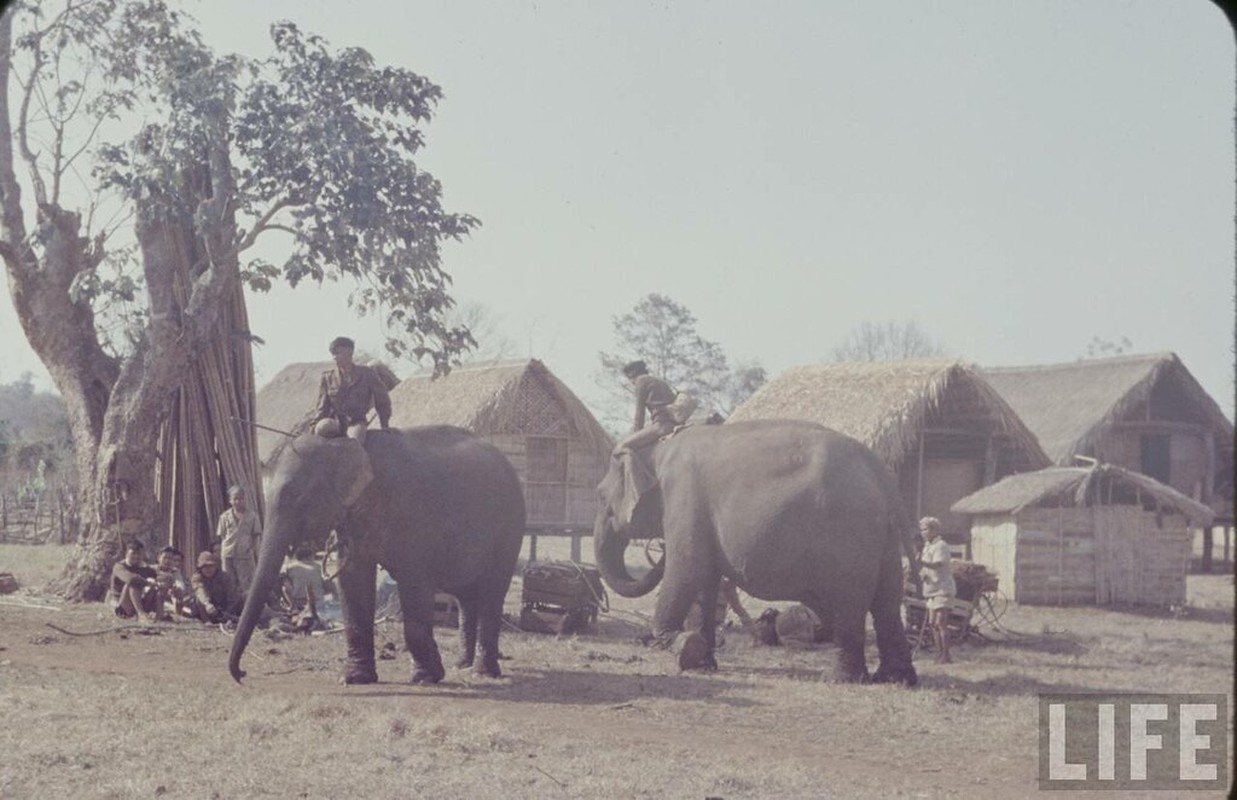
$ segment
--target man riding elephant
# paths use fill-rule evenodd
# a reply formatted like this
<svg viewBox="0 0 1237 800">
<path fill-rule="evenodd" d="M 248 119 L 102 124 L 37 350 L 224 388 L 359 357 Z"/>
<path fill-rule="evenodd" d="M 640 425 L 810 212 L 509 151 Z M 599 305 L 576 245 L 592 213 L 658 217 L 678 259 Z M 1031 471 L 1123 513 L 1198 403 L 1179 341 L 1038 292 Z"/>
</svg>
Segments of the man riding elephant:
<svg viewBox="0 0 1237 800">
<path fill-rule="evenodd" d="M 353 358 L 355 345 L 352 339 L 340 336 L 334 339 L 328 348 L 336 363 L 334 368 L 323 373 L 320 386 L 318 405 L 314 429 L 315 433 L 328 438 L 343 435 L 363 441 L 368 424 L 368 415 L 371 409 L 376 410 L 381 429 L 388 430 L 392 408 L 387 388 L 377 371 L 371 367 L 354 363 Z"/>
<path fill-rule="evenodd" d="M 656 443 L 658 439 L 672 432 L 676 424 L 671 407 L 675 399 L 675 392 L 667 382 L 650 374 L 645 361 L 637 360 L 624 365 L 623 372 L 633 386 L 636 407 L 632 433 L 619 442 L 616 450 L 634 451 L 644 446 Z M 650 423 L 646 426 L 646 412 Z"/>
</svg>

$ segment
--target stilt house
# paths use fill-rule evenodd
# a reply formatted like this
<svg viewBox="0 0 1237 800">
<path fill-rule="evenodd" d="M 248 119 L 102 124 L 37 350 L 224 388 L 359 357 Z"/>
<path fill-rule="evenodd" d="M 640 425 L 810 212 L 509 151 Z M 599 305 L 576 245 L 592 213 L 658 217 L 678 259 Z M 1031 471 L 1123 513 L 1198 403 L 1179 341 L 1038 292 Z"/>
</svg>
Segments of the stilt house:
<svg viewBox="0 0 1237 800">
<path fill-rule="evenodd" d="M 1040 469 L 1050 463 L 1032 433 L 972 367 L 955 361 L 919 361 L 823 364 L 790 369 L 761 388 L 732 414 L 727 423 L 743 420 L 779 418 L 813 421 L 857 439 L 872 448 L 897 474 L 907 510 L 917 517 L 933 515 L 941 519 L 944 539 L 952 543 L 965 543 L 969 525 L 966 518 L 954 515 L 950 509 L 957 500 L 1011 473 Z"/>
<path fill-rule="evenodd" d="M 1056 467 L 1009 476 L 956 502 L 953 511 L 970 516 L 973 558 L 998 572 L 1002 588 L 1013 601 L 1028 604 L 1077 605 L 1124 603 L 1170 606 L 1184 602 L 1192 545 L 1192 526 L 1210 525 L 1213 512 L 1206 506 L 1145 475 L 1101 463 L 1087 467 Z"/>
<path fill-rule="evenodd" d="M 1075 454 L 1142 473 L 1213 509 L 1215 525 L 1224 527 L 1225 561 L 1233 522 L 1234 463 L 1234 426 L 1174 353 L 1164 352 L 1040 366 L 985 368 L 981 374 L 1034 432 L 1053 463 L 1073 467 Z M 1204 529 L 1204 569 L 1210 569 L 1211 527 Z"/>
<path fill-rule="evenodd" d="M 614 442 L 579 398 L 538 359 L 458 367 L 444 377 L 415 376 L 407 379 L 392 391 L 393 426 L 449 424 L 472 430 L 498 447 L 514 465 L 524 487 L 529 528 L 565 528 L 591 531 L 598 507 L 596 488 L 606 472 Z"/>
</svg>

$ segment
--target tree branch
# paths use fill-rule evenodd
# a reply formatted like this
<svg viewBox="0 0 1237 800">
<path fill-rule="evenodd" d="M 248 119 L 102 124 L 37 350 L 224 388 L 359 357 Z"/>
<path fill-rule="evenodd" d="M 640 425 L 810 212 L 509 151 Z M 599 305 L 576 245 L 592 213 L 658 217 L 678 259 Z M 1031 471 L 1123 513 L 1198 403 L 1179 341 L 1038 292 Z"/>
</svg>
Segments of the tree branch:
<svg viewBox="0 0 1237 800">
<path fill-rule="evenodd" d="M 270 222 L 278 212 L 287 208 L 297 207 L 305 204 L 295 202 L 290 198 L 285 197 L 273 204 L 258 220 L 252 228 L 233 249 L 233 254 L 238 255 L 253 245 L 260 234 L 268 230 L 281 230 L 298 235 L 299 232 L 287 226 L 276 224 Z"/>
<path fill-rule="evenodd" d="M 37 164 L 37 156 L 30 149 L 28 136 L 30 103 L 38 82 L 38 74 L 42 65 L 42 32 L 35 39 L 35 45 L 32 56 L 34 61 L 28 82 L 19 82 L 23 89 L 23 95 L 19 113 L 18 132 L 19 151 L 26 162 L 30 171 L 37 204 L 42 205 L 47 203 L 46 188 Z"/>
<path fill-rule="evenodd" d="M 14 169 L 13 144 L 7 88 L 12 70 L 12 13 L 0 14 L 0 241 L 3 245 L 2 255 L 11 275 L 19 276 L 36 263 L 26 242 L 27 238 L 21 205 L 21 193 Z"/>
</svg>

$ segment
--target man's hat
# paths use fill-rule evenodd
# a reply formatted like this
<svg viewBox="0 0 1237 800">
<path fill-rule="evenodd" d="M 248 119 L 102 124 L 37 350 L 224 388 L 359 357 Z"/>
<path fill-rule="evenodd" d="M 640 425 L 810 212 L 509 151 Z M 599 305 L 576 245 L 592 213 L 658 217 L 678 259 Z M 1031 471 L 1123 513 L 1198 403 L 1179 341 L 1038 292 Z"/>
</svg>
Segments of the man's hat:
<svg viewBox="0 0 1237 800">
<path fill-rule="evenodd" d="M 645 360 L 636 360 L 630 362 L 623 367 L 623 372 L 626 377 L 634 377 L 648 373 L 648 368 Z"/>
<path fill-rule="evenodd" d="M 927 517 L 923 517 L 919 522 L 919 527 L 921 531 L 935 530 L 939 530 L 941 524 L 939 519 L 929 516 Z"/>
<path fill-rule="evenodd" d="M 220 562 L 219 557 L 212 552 L 209 551 L 205 551 L 200 553 L 197 559 L 197 566 L 200 567 L 210 564 L 211 565 L 219 566 Z"/>
<path fill-rule="evenodd" d="M 337 349 L 342 349 L 355 350 L 355 342 L 350 338 L 341 336 L 333 339 L 329 346 L 329 352 L 334 354 Z"/>
</svg>

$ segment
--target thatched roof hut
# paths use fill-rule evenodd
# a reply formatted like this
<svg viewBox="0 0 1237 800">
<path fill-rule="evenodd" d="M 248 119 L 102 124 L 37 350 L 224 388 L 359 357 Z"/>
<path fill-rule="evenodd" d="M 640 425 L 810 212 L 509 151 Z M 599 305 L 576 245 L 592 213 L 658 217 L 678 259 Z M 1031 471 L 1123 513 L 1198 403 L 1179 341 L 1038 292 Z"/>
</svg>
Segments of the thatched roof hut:
<svg viewBox="0 0 1237 800">
<path fill-rule="evenodd" d="M 393 425 L 453 424 L 474 431 L 499 447 L 514 465 L 524 484 L 529 525 L 590 528 L 597 509 L 595 488 L 605 474 L 614 442 L 579 398 L 538 359 L 456 367 L 446 377 L 413 376 L 391 392 Z"/>
<path fill-rule="evenodd" d="M 984 368 L 980 373 L 1034 432 L 1053 463 L 1070 466 L 1075 455 L 1082 455 L 1144 473 L 1201 502 L 1231 508 L 1234 427 L 1219 407 L 1173 353 L 1165 352 L 1039 366 Z"/>
<path fill-rule="evenodd" d="M 971 542 L 974 559 L 995 569 L 1002 578 L 1002 585 L 1015 602 L 1035 604 L 1084 604 L 1121 602 L 1172 605 L 1185 601 L 1185 578 L 1191 559 L 1192 527 L 1211 524 L 1212 509 L 1149 477 L 1111 465 L 1098 464 L 1088 467 L 1055 467 L 1009 476 L 956 502 L 952 510 L 972 517 Z"/>
<path fill-rule="evenodd" d="M 909 508 L 916 516 L 931 515 L 941 518 L 945 537 L 951 541 L 965 541 L 966 520 L 953 517 L 949 510 L 955 500 L 1003 476 L 1046 466 L 1050 463 L 1036 439 L 1005 401 L 969 365 L 949 360 L 818 364 L 790 369 L 762 387 L 726 420 L 782 418 L 813 421 L 863 441 L 897 473 Z"/>
<path fill-rule="evenodd" d="M 269 472 L 289 438 L 278 430 L 298 435 L 308 430 L 317 409 L 318 394 L 323 374 L 335 367 L 332 361 L 292 363 L 283 368 L 257 393 L 256 408 L 256 423 L 276 431 L 259 428 L 257 432 L 258 459 L 263 473 Z M 375 361 L 367 364 L 377 370 L 389 390 L 399 384 L 399 379 L 384 363 Z"/>
</svg>

